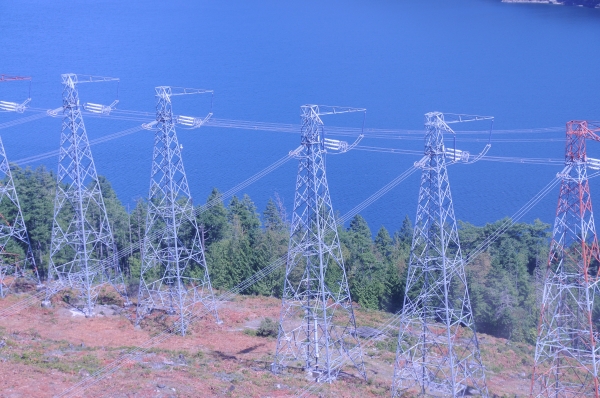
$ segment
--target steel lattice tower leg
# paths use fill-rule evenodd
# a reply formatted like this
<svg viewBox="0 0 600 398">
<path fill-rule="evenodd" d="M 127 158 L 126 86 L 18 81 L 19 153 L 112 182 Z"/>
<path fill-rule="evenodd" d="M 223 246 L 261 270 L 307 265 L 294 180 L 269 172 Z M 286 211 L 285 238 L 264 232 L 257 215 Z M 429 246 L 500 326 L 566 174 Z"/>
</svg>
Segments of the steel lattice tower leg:
<svg viewBox="0 0 600 398">
<path fill-rule="evenodd" d="M 586 121 L 572 121 L 567 123 L 565 169 L 557 176 L 562 179 L 545 280 L 531 389 L 531 396 L 542 397 L 599 397 L 599 385 L 598 374 L 600 357 L 597 326 L 599 250 L 593 215 L 591 197 L 586 167 L 590 160 L 586 156 L 586 139 L 600 140 L 597 134 L 600 128 L 591 129 Z"/>
<path fill-rule="evenodd" d="M 2 142 L 0 138 L 0 205 L 5 213 L 0 215 L 0 297 L 5 297 L 14 283 L 19 278 L 24 278 L 40 285 L 40 281 L 39 276 L 18 198 L 9 164 Z M 10 253 L 11 247 L 11 241 L 19 245 L 24 250 L 25 254 L 24 258 L 20 259 L 14 253 Z"/>
<path fill-rule="evenodd" d="M 143 244 L 142 263 L 137 314 L 137 324 L 154 309 L 165 310 L 168 315 L 178 315 L 177 326 L 178 332 L 185 335 L 196 306 L 200 303 L 220 322 L 206 262 L 202 240 L 194 213 L 194 209 L 184 168 L 181 150 L 176 133 L 171 101 L 171 96 L 196 92 L 182 92 L 175 95 L 171 87 L 157 87 L 157 130 L 155 136 L 146 227 L 146 233 Z M 183 234 L 191 234 L 187 238 Z"/>
<path fill-rule="evenodd" d="M 65 288 L 70 288 L 77 291 L 82 302 L 75 303 L 88 317 L 94 315 L 93 309 L 100 291 L 107 284 L 111 285 L 128 301 L 124 280 L 118 264 L 118 257 L 113 235 L 107 214 L 80 107 L 77 84 L 83 82 L 74 74 L 66 74 L 62 76 L 63 90 L 63 117 L 55 202 L 49 265 L 49 284 L 45 305 L 49 305 L 49 298 L 58 291 Z M 106 79 L 96 80 L 92 76 L 85 82 L 106 81 Z"/>
<path fill-rule="evenodd" d="M 418 165 L 423 169 L 422 173 L 416 220 L 414 229 L 404 302 L 401 318 L 392 389 L 392 396 L 398 396 L 407 390 L 417 388 L 421 395 L 437 395 L 462 396 L 470 385 L 487 397 L 487 390 L 473 318 L 451 194 L 446 165 L 446 157 L 443 138 L 444 131 L 451 131 L 440 112 L 426 113 L 425 157 Z"/>
<path fill-rule="evenodd" d="M 302 106 L 301 150 L 298 155 L 300 159 L 297 178 L 286 271 L 276 353 L 272 369 L 276 372 L 293 362 L 302 361 L 306 370 L 319 382 L 330 382 L 335 380 L 345 360 L 350 359 L 362 376 L 366 378 L 361 349 L 355 333 L 356 325 L 339 239 L 325 172 L 325 153 L 323 131 L 323 123 L 319 117 L 318 106 Z M 331 281 L 329 286 L 325 280 Z"/>
</svg>

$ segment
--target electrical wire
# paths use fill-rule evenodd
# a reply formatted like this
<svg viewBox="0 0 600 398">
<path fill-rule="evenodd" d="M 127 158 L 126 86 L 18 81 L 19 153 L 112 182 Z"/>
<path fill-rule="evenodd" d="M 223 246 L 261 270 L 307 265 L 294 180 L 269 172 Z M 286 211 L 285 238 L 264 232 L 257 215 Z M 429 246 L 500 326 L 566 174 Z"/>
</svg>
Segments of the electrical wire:
<svg viewBox="0 0 600 398">
<path fill-rule="evenodd" d="M 41 119 L 48 116 L 45 112 L 43 113 L 36 114 L 29 116 L 13 120 L 8 122 L 0 123 L 0 130 L 15 126 L 21 124 L 36 120 Z"/>
<path fill-rule="evenodd" d="M 486 156 L 481 157 L 479 160 L 507 163 L 532 164 L 547 165 L 560 165 L 564 164 L 564 159 L 538 158 L 509 157 L 495 156 Z M 415 150 L 408 150 L 393 148 L 367 146 L 358 145 L 353 148 L 353 150 L 397 154 L 423 156 L 423 152 Z"/>
<path fill-rule="evenodd" d="M 295 156 L 293 154 L 294 150 L 291 153 L 283 157 L 247 179 L 243 181 L 227 191 L 224 192 L 214 199 L 209 202 L 194 209 L 192 216 L 196 217 L 225 200 L 231 197 L 240 191 L 264 177 L 280 167 Z M 118 259 L 121 259 L 135 251 L 139 250 L 143 244 L 142 240 L 128 247 L 119 250 L 117 254 Z M 160 230 L 143 239 L 155 239 L 161 236 L 164 231 Z"/>
<path fill-rule="evenodd" d="M 151 348 L 171 337 L 173 333 L 177 331 L 178 326 L 177 323 L 173 327 L 166 329 L 159 334 L 148 340 L 139 346 L 128 351 L 112 362 L 58 395 L 56 397 L 63 397 L 72 396 L 82 393 L 91 387 L 119 369 L 128 362 L 133 362 Z M 337 225 L 342 225 L 356 215 L 365 208 L 381 197 L 403 181 L 415 171 L 413 166 L 397 177 L 356 206 L 342 217 L 336 221 Z M 286 263 L 287 259 L 287 254 L 285 254 L 247 279 L 242 282 L 232 289 L 220 295 L 215 301 L 222 302 L 229 299 L 270 274 Z M 195 320 L 209 313 L 206 308 L 190 317 L 190 323 Z"/>
<path fill-rule="evenodd" d="M 562 181 L 560 177 L 556 176 L 523 206 L 502 224 L 476 248 L 468 254 L 463 262 L 465 266 L 471 262 L 482 252 L 488 249 L 490 245 L 494 242 L 530 210 L 542 200 L 548 193 Z M 315 381 L 296 394 L 296 397 L 304 397 L 308 394 L 316 391 L 322 387 L 322 384 Z M 378 336 L 384 334 L 389 328 L 400 320 L 401 316 L 401 311 L 380 328 L 374 335 Z M 338 362 L 334 366 L 334 370 L 340 368 L 346 363 L 347 359 L 350 355 L 338 357 Z M 372 342 L 375 336 L 366 342 Z M 353 349 L 361 349 L 359 346 Z"/>
<path fill-rule="evenodd" d="M 362 134 L 367 138 L 410 140 L 422 140 L 424 130 L 405 129 L 359 128 L 328 126 L 324 129 L 328 135 L 349 136 L 355 137 Z M 298 133 L 302 127 L 298 124 L 292 124 L 248 121 L 231 119 L 210 118 L 204 125 L 211 127 L 293 133 Z M 87 111 L 83 109 L 81 113 L 88 117 L 141 122 L 147 122 L 155 119 L 155 114 L 150 112 L 115 109 L 108 114 L 100 114 Z M 493 135 L 504 134 L 546 134 L 564 131 L 564 127 L 550 127 L 546 128 L 512 129 L 495 130 Z M 492 142 L 504 143 L 551 142 L 563 142 L 564 138 L 518 138 L 516 139 L 492 139 Z M 456 135 L 489 135 L 489 130 L 475 130 L 469 131 L 457 130 Z M 41 113 L 37 118 L 47 116 L 49 110 L 41 108 L 27 108 L 28 111 Z M 488 138 L 472 139 L 460 139 L 464 142 L 488 142 Z M 24 118 L 5 123 L 9 128 L 11 123 L 21 124 L 30 121 Z M 0 123 L 0 129 L 5 128 Z"/>
<path fill-rule="evenodd" d="M 106 142 L 129 135 L 133 134 L 144 129 L 140 125 L 132 128 L 111 134 L 98 138 L 89 141 L 90 146 L 91 146 Z M 40 154 L 20 159 L 14 162 L 10 162 L 16 164 L 20 166 L 23 165 L 36 162 L 53 157 L 58 157 L 59 153 L 58 149 Z"/>
<path fill-rule="evenodd" d="M 27 308 L 42 299 L 46 294 L 45 289 L 39 291 L 32 295 L 28 296 L 28 297 L 17 302 L 1 310 L 0 311 L 0 318 L 11 316 Z"/>
<path fill-rule="evenodd" d="M 218 204 L 223 200 L 233 196 L 237 193 L 280 167 L 294 157 L 294 150 L 287 155 L 225 192 L 218 197 L 205 204 L 194 209 L 193 217 L 195 217 Z M 46 290 L 37 293 L 0 311 L 0 318 L 13 315 L 33 304 L 38 299 L 45 295 L 52 296 L 56 294 L 66 287 L 54 283 L 52 287 L 46 286 Z M 139 250 L 143 243 L 140 241 L 119 250 L 116 254 L 118 260 L 130 255 L 135 251 Z M 144 239 L 155 239 L 159 237 L 163 231 L 159 230 Z M 47 289 L 52 289 L 49 294 Z"/>
</svg>

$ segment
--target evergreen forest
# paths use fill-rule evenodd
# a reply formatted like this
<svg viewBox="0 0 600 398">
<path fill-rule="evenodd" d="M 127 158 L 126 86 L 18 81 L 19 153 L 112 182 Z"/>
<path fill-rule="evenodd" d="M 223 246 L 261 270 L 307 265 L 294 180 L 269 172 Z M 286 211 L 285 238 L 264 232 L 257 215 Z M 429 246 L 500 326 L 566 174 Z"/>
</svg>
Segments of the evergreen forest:
<svg viewBox="0 0 600 398">
<path fill-rule="evenodd" d="M 516 223 L 502 235 L 485 251 L 479 254 L 466 268 L 472 306 L 478 331 L 515 341 L 535 343 L 542 283 L 542 270 L 546 261 L 550 225 L 537 221 L 530 223 Z M 207 262 L 213 287 L 219 290 L 228 290 L 286 253 L 289 233 L 289 215 L 278 196 L 273 197 L 261 212 L 248 195 L 233 198 L 227 203 L 220 202 L 198 216 L 198 224 L 204 238 Z M 397 231 L 389 231 L 381 226 L 375 234 L 363 217 L 356 215 L 346 228 L 339 227 L 339 232 L 352 298 L 361 308 L 394 312 L 401 310 L 412 237 L 412 222 L 407 216 Z M 56 175 L 42 166 L 36 169 L 12 166 L 12 172 L 37 264 L 44 280 L 48 265 L 56 181 Z M 143 238 L 145 225 L 145 202 L 141 200 L 128 212 L 117 197 L 108 180 L 99 177 L 108 214 L 119 251 L 134 245 Z M 499 227 L 506 219 L 480 227 L 461 222 L 458 229 L 464 258 Z M 281 296 L 284 270 L 281 266 L 277 271 L 247 289 L 243 294 Z M 140 272 L 140 251 L 133 251 L 119 261 L 128 281 L 130 295 L 136 298 Z M 215 188 L 206 200 L 211 201 L 220 197 L 219 191 Z M 5 214 L 9 209 L 0 204 L 0 213 Z"/>
</svg>

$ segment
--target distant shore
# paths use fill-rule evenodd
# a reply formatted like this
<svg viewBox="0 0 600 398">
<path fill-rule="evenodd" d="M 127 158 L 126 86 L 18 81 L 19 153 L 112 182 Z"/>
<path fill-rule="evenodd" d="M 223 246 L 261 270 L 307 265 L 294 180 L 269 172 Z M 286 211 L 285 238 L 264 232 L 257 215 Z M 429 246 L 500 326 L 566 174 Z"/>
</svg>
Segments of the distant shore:
<svg viewBox="0 0 600 398">
<path fill-rule="evenodd" d="M 585 6 L 591 8 L 600 8 L 600 0 L 597 1 L 593 0 L 534 0 L 502 0 L 503 3 L 530 3 L 547 4 L 562 5 L 566 5 Z"/>
<path fill-rule="evenodd" d="M 550 4 L 563 5 L 562 3 L 557 0 L 502 0 L 502 2 L 507 3 L 531 3 Z"/>
</svg>

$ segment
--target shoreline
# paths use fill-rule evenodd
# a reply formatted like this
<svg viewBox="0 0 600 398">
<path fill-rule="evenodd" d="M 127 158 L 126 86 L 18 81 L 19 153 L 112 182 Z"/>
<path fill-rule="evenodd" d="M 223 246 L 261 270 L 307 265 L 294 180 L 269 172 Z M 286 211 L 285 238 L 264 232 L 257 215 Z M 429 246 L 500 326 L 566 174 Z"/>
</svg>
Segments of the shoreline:
<svg viewBox="0 0 600 398">
<path fill-rule="evenodd" d="M 512 3 L 533 4 L 544 4 L 561 5 L 565 5 L 565 2 L 560 0 L 501 0 L 502 3 Z M 600 4 L 599 4 L 592 8 L 600 9 Z M 583 5 L 574 5 L 576 6 L 583 7 Z"/>
<path fill-rule="evenodd" d="M 557 0 L 503 0 L 500 2 L 505 3 L 532 3 L 545 4 L 564 5 L 563 3 L 562 3 Z"/>
</svg>

